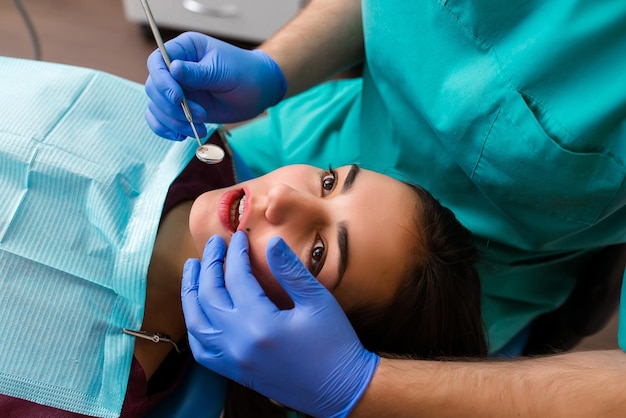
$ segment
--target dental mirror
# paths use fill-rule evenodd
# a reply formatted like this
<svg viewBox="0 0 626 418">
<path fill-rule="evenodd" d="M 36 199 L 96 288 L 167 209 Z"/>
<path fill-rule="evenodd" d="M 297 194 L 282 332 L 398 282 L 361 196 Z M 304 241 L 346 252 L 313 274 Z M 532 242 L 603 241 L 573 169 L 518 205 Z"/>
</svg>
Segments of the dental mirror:
<svg viewBox="0 0 626 418">
<path fill-rule="evenodd" d="M 213 144 L 202 144 L 194 124 L 186 98 L 184 96 L 181 104 L 184 114 L 192 129 L 198 144 L 198 147 L 196 151 L 196 157 L 201 161 L 208 164 L 215 164 L 219 163 L 224 159 L 225 153 L 221 147 Z M 164 46 L 163 41 L 149 6 L 147 0 L 140 0 L 147 18 L 149 25 L 154 36 L 155 40 L 167 66 L 168 70 L 170 69 L 171 61 Z"/>
<path fill-rule="evenodd" d="M 210 164 L 215 164 L 221 162 L 224 158 L 225 154 L 224 150 L 220 147 L 216 145 L 212 144 L 206 144 L 198 147 L 195 154 L 198 159 L 203 162 Z"/>
</svg>

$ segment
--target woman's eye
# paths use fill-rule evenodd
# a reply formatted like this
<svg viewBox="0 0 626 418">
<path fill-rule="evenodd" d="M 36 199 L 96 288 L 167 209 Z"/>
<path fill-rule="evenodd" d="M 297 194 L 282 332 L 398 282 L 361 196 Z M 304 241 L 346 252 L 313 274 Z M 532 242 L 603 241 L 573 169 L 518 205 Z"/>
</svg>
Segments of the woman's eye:
<svg viewBox="0 0 626 418">
<path fill-rule="evenodd" d="M 313 275 L 317 276 L 321 270 L 323 266 L 325 258 L 326 253 L 326 249 L 324 243 L 318 235 L 311 251 L 311 259 L 310 270 Z"/>
<path fill-rule="evenodd" d="M 329 194 L 335 187 L 336 181 L 337 176 L 335 171 L 329 168 L 329 170 L 323 174 L 321 179 L 322 191 L 322 195 L 325 196 Z"/>
</svg>

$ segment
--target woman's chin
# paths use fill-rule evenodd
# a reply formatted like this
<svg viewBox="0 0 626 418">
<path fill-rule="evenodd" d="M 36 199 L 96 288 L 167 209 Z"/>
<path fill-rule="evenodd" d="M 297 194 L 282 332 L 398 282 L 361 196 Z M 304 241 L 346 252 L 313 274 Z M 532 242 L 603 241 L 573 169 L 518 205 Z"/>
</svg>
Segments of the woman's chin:
<svg viewBox="0 0 626 418">
<path fill-rule="evenodd" d="M 195 248 L 196 248 L 200 258 L 201 258 L 205 248 L 206 244 L 213 235 L 199 234 L 194 234 L 192 230 L 192 237 Z M 227 234 L 214 234 L 222 237 L 225 241 L 227 248 L 230 243 L 231 235 Z"/>
</svg>

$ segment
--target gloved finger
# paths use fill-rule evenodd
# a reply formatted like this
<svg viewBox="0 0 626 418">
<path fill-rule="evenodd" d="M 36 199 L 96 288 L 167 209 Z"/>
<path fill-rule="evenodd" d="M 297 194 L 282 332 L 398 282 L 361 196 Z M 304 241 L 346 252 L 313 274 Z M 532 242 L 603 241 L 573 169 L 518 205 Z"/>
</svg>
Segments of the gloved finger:
<svg viewBox="0 0 626 418">
<path fill-rule="evenodd" d="M 157 91 L 170 103 L 178 105 L 182 102 L 183 96 L 183 92 L 182 88 L 172 76 L 159 50 L 154 50 L 149 56 L 147 60 L 147 65 L 150 75 L 149 79 Z"/>
<path fill-rule="evenodd" d="M 154 107 L 155 107 L 165 114 L 172 118 L 182 121 L 186 120 L 181 106 L 182 102 L 182 97 L 180 101 L 172 102 L 171 97 L 166 97 L 163 93 L 155 84 L 153 76 L 149 76 L 145 84 L 144 89 Z"/>
<path fill-rule="evenodd" d="M 209 42 L 213 42 L 216 40 L 205 34 L 189 31 L 181 34 L 172 39 L 165 42 L 164 46 L 171 61 L 179 60 L 188 61 L 200 61 L 206 53 Z"/>
<path fill-rule="evenodd" d="M 311 304 L 311 298 L 321 296 L 325 297 L 329 296 L 332 297 L 331 293 L 314 277 L 281 237 L 274 237 L 269 240 L 266 250 L 266 258 L 271 272 L 288 294 L 295 304 Z"/>
<path fill-rule="evenodd" d="M 201 334 L 211 333 L 213 330 L 211 323 L 200 304 L 198 297 L 198 283 L 200 271 L 200 264 L 198 260 L 194 259 L 188 259 L 184 265 L 183 276 L 181 284 L 181 297 L 182 305 L 185 321 L 189 330 Z"/>
<path fill-rule="evenodd" d="M 168 139 L 177 141 L 181 141 L 187 138 L 187 135 L 183 134 L 171 129 L 167 126 L 161 123 L 152 113 L 148 108 L 145 113 L 145 119 L 147 123 L 154 133 L 161 137 Z"/>
<path fill-rule="evenodd" d="M 145 113 L 145 118 L 147 123 L 154 133 L 161 137 L 172 140 L 179 141 L 185 140 L 186 136 L 174 131 L 170 129 L 164 125 L 157 119 L 154 116 L 148 108 Z"/>
<path fill-rule="evenodd" d="M 210 238 L 205 246 L 201 265 L 200 278 L 198 286 L 198 295 L 199 301 L 206 313 L 209 309 L 209 307 L 224 310 L 229 310 L 233 308 L 233 304 L 229 294 L 225 287 L 224 272 L 224 258 L 226 251 L 226 245 L 223 239 L 219 235 L 215 235 Z"/>
<path fill-rule="evenodd" d="M 211 92 L 220 93 L 227 92 L 235 88 L 233 81 L 228 75 L 232 73 L 232 69 L 222 68 L 217 68 L 213 65 L 208 65 L 205 63 L 201 63 L 177 60 L 172 62 L 171 71 L 172 77 L 185 89 L 202 89 Z"/>
<path fill-rule="evenodd" d="M 183 271 L 183 275 L 181 283 L 181 297 L 183 298 L 191 293 L 192 297 L 196 298 L 198 289 L 200 266 L 199 260 L 189 258 L 185 263 Z"/>
<path fill-rule="evenodd" d="M 235 307 L 240 309 L 257 308 L 266 309 L 272 312 L 279 310 L 268 298 L 254 276 L 251 269 L 248 251 L 248 241 L 245 232 L 238 231 L 232 236 L 226 257 L 226 272 L 225 283 L 229 291 Z"/>
<path fill-rule="evenodd" d="M 206 92 L 189 91 L 185 91 L 186 98 L 193 121 L 197 124 L 203 123 L 207 121 L 207 113 L 204 108 L 202 102 L 204 97 L 201 97 L 206 95 Z M 182 105 L 181 108 L 182 111 Z M 183 114 L 184 117 L 184 111 Z"/>
<path fill-rule="evenodd" d="M 193 332 L 189 329 L 187 333 L 188 337 L 188 343 L 191 350 L 194 358 L 197 362 L 211 370 L 212 362 L 216 357 L 213 347 L 207 347 L 202 341 L 195 337 Z M 219 371 L 214 370 L 214 371 L 219 373 Z"/>
<path fill-rule="evenodd" d="M 211 346 L 211 343 L 222 334 L 222 330 L 214 327 L 212 322 L 205 312 L 201 305 L 198 294 L 199 284 L 198 280 L 200 269 L 200 263 L 195 259 L 189 259 L 185 264 L 181 289 L 181 296 L 183 312 L 190 344 L 196 358 L 199 362 L 198 354 L 206 360 L 211 357 L 214 350 L 219 349 Z"/>
<path fill-rule="evenodd" d="M 150 101 L 148 103 L 148 109 L 152 115 L 153 118 L 161 125 L 165 127 L 169 130 L 186 136 L 187 137 L 194 137 L 193 130 L 186 118 L 181 120 L 172 117 L 161 109 L 154 102 Z M 206 126 L 202 123 L 193 123 L 200 137 L 204 137 L 207 133 Z"/>
<path fill-rule="evenodd" d="M 182 106 L 182 102 L 173 103 L 160 92 L 156 87 L 151 77 L 147 78 L 144 88 L 154 107 L 170 117 L 185 123 L 186 119 Z M 192 91 L 184 92 L 193 120 L 198 123 L 206 121 L 206 113 L 204 109 L 195 99 L 202 100 L 199 93 Z"/>
</svg>

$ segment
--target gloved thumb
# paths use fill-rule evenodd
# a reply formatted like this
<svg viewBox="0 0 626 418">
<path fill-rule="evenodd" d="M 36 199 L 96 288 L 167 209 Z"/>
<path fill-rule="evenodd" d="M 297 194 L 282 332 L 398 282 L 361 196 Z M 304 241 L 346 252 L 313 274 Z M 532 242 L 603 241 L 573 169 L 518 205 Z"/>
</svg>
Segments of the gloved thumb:
<svg viewBox="0 0 626 418">
<path fill-rule="evenodd" d="M 296 255 L 280 237 L 274 237 L 269 240 L 266 251 L 267 262 L 271 272 L 295 303 L 304 305 L 311 304 L 311 298 L 328 296 L 331 294 L 317 280 L 308 270 Z M 318 304 L 314 302 L 314 307 Z"/>
<path fill-rule="evenodd" d="M 184 89 L 197 90 L 208 90 L 216 92 L 229 91 L 232 87 L 221 71 L 217 71 L 214 67 L 201 63 L 188 61 L 176 60 L 171 63 L 170 72 L 172 76 Z"/>
</svg>

